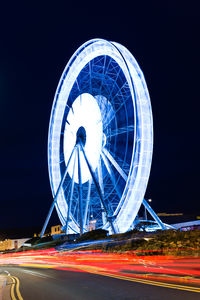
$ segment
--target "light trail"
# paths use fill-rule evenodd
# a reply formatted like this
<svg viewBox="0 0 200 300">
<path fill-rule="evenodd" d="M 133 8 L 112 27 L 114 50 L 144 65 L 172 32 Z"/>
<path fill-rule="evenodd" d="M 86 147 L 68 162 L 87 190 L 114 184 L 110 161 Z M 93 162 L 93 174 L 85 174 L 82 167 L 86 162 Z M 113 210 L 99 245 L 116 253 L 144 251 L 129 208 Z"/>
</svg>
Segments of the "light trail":
<svg viewBox="0 0 200 300">
<path fill-rule="evenodd" d="M 123 275 L 119 273 L 119 274 L 104 272 L 101 270 L 96 271 L 96 268 L 92 268 L 91 266 L 85 267 L 81 265 L 76 265 L 74 271 L 84 271 L 93 274 L 109 277 L 115 278 L 117 279 L 140 283 L 150 285 L 168 288 L 182 290 L 192 292 L 200 293 L 200 289 L 199 287 L 183 285 L 176 284 L 163 282 L 154 280 L 137 278 L 132 277 Z M 29 264 L 25 265 L 25 264 L 22 266 L 41 268 L 51 268 L 72 271 L 71 266 L 68 266 L 68 268 L 58 268 L 54 266 L 50 265 L 43 265 Z M 18 281 L 18 285 L 17 289 L 18 289 L 17 295 L 19 294 L 20 296 L 19 287 L 19 281 L 16 277 L 12 277 L 17 279 Z M 12 292 L 13 287 L 12 285 L 11 291 L 11 295 L 14 295 L 13 290 Z M 12 300 L 17 300 L 14 296 L 12 296 Z M 19 300 L 23 300 L 23 298 L 18 296 Z"/>
<path fill-rule="evenodd" d="M 167 287 L 176 288 L 176 283 L 187 284 L 192 284 L 200 286 L 200 258 L 193 258 L 189 257 L 183 258 L 172 256 L 138 256 L 131 253 L 125 253 L 121 254 L 115 253 L 104 253 L 100 250 L 82 251 L 66 251 L 61 253 L 56 251 L 55 249 L 47 249 L 49 250 L 31 251 L 27 251 L 22 253 L 0 254 L 0 264 L 5 265 L 12 264 L 24 267 L 47 268 L 59 269 L 79 272 L 86 272 L 113 277 L 124 280 L 137 281 L 142 283 L 158 285 Z M 200 288 L 184 286 L 186 291 L 189 288 L 199 292 Z M 31 274 L 37 276 L 38 272 L 31 271 Z M 178 285 L 177 289 L 182 289 L 182 285 Z"/>
</svg>

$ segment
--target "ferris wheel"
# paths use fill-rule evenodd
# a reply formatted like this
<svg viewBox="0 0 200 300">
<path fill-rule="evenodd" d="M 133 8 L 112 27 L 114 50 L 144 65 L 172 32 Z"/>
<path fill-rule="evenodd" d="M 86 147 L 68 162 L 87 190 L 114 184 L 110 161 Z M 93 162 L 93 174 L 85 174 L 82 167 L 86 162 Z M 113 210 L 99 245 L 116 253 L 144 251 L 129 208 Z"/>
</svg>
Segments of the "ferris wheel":
<svg viewBox="0 0 200 300">
<path fill-rule="evenodd" d="M 91 226 L 105 229 L 112 233 L 124 232 L 130 229 L 137 215 L 142 203 L 153 213 L 144 199 L 151 166 L 153 146 L 153 127 L 151 105 L 148 91 L 143 74 L 132 54 L 121 44 L 101 39 L 92 39 L 83 44 L 74 54 L 66 66 L 59 82 L 55 95 L 50 119 L 48 143 L 48 165 L 51 188 L 54 199 L 42 231 L 43 235 L 52 212 L 55 205 L 60 220 L 67 233 L 83 233 L 90 230 Z"/>
</svg>

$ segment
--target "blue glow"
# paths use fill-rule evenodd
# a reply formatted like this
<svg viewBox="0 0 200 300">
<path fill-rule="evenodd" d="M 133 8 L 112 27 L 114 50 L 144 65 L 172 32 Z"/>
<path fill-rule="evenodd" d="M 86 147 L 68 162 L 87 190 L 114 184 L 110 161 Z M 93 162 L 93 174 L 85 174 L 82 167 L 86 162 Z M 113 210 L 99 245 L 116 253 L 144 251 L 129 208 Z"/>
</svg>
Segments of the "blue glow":
<svg viewBox="0 0 200 300">
<path fill-rule="evenodd" d="M 153 125 L 151 107 L 149 95 L 143 74 L 132 54 L 123 46 L 117 43 L 95 38 L 83 44 L 74 54 L 68 63 L 61 77 L 55 96 L 50 119 L 48 147 L 48 160 L 50 181 L 53 195 L 54 197 L 62 177 L 67 161 L 76 142 L 76 132 L 81 125 L 86 129 L 86 140 L 85 151 L 96 175 L 110 215 L 114 216 L 114 225 L 117 232 L 125 232 L 130 228 L 142 203 L 147 186 L 151 165 L 153 145 Z M 97 228 L 103 227 L 110 230 L 110 225 L 106 220 L 95 186 L 88 171 L 83 157 L 81 156 L 83 199 L 84 230 L 88 230 L 91 221 L 96 220 Z M 56 206 L 61 223 L 65 226 L 71 189 L 71 180 L 73 173 L 73 158 L 71 164 Z M 68 232 L 79 232 L 78 208 L 78 178 L 76 165 L 74 177 L 74 194 L 72 198 L 69 227 Z"/>
</svg>

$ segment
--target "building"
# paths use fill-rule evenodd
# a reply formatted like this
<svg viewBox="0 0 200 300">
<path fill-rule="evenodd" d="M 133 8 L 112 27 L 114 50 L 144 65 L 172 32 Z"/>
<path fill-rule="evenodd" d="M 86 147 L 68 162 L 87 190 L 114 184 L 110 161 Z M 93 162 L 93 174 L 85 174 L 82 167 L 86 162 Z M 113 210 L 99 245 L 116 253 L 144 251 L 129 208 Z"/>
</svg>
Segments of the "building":
<svg viewBox="0 0 200 300">
<path fill-rule="evenodd" d="M 95 220 L 90 220 L 89 225 L 89 231 L 92 231 L 96 229 L 96 220 L 94 219 Z"/>
<path fill-rule="evenodd" d="M 29 238 L 23 238 L 19 239 L 6 239 L 2 241 L 0 241 L 0 251 L 4 251 L 8 250 L 17 249 L 21 247 L 28 239 L 29 241 Z"/>
<path fill-rule="evenodd" d="M 61 230 L 63 229 L 62 228 L 61 225 L 55 225 L 57 226 L 52 226 L 51 229 L 51 235 L 62 234 L 65 232 Z"/>
</svg>

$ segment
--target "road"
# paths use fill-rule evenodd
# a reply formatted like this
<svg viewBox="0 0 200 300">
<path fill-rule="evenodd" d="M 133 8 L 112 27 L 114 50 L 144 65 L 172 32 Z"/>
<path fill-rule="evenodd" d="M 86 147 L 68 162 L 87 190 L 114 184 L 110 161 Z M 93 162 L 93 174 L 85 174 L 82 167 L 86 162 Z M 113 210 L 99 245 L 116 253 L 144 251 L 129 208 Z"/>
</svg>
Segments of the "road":
<svg viewBox="0 0 200 300">
<path fill-rule="evenodd" d="M 14 300 L 18 299 L 23 300 L 44 300 L 42 299 L 49 300 L 61 299 L 70 300 L 101 300 L 105 299 L 136 300 L 179 300 L 177 299 L 186 300 L 200 299 L 200 288 L 196 288 L 198 292 L 183 290 L 184 286 L 180 289 L 173 288 L 180 285 L 177 284 L 170 287 L 166 287 L 167 283 L 163 283 L 163 286 L 152 285 L 148 280 L 144 283 L 131 281 L 128 279 L 119 279 L 108 276 L 110 275 L 105 276 L 76 270 L 71 271 L 55 269 L 43 268 L 20 267 L 16 266 L 0 266 L 0 275 L 8 278 L 7 290 L 11 286 L 13 286 L 13 294 L 10 299 L 8 291 L 3 294 L 3 300 L 13 299 Z M 17 294 L 17 280 L 19 284 Z M 14 292 L 14 280 L 16 286 Z M 151 284 L 145 284 L 149 282 Z"/>
</svg>

